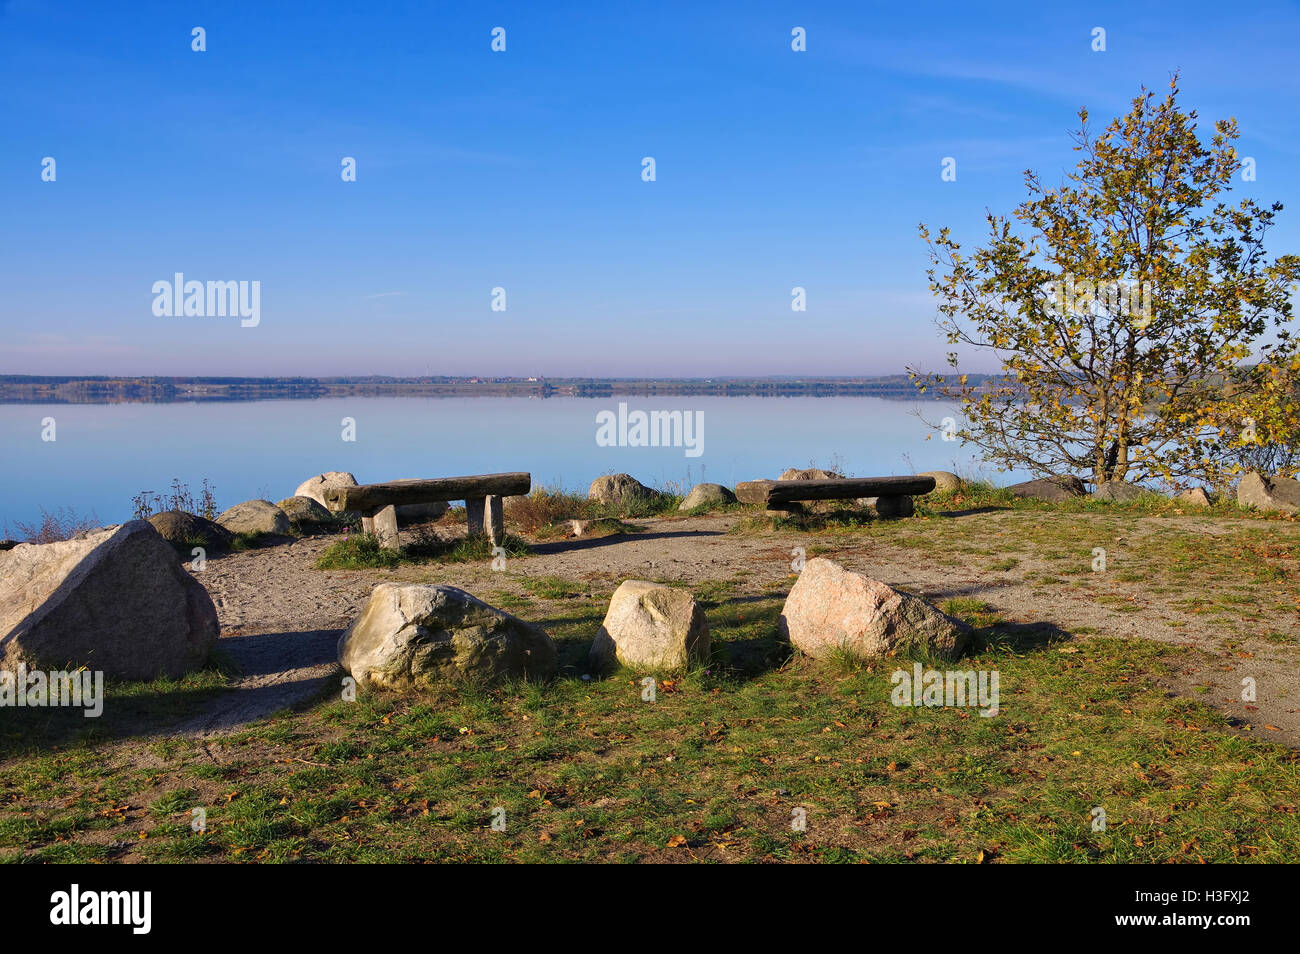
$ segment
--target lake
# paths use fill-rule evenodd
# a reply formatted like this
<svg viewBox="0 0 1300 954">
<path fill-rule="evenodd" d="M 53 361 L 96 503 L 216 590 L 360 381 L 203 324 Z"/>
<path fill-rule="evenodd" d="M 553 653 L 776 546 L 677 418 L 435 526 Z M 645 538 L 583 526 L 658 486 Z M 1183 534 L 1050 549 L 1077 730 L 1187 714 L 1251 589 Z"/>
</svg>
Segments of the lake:
<svg viewBox="0 0 1300 954">
<path fill-rule="evenodd" d="M 679 397 L 607 398 L 341 398 L 210 403 L 46 405 L 0 404 L 0 439 L 10 452 L 0 474 L 0 534 L 21 538 L 14 523 L 39 521 L 40 511 L 68 507 L 113 524 L 132 515 L 131 497 L 143 490 L 166 492 L 173 477 L 186 482 L 196 497 L 204 477 L 211 482 L 221 509 L 257 496 L 278 502 L 310 476 L 329 470 L 351 471 L 360 482 L 512 471 L 531 471 L 535 485 L 584 491 L 595 476 L 626 471 L 648 485 L 669 489 L 709 481 L 730 485 L 743 480 L 777 476 L 786 468 L 837 464 L 851 475 L 872 476 L 942 469 L 1012 481 L 1026 475 L 1000 475 L 961 444 L 944 441 L 915 415 L 919 411 L 935 423 L 952 412 L 945 404 L 862 397 Z M 635 411 L 678 411 L 701 429 L 685 433 L 693 446 L 608 446 L 597 440 L 597 413 L 618 414 L 620 401 L 626 403 L 625 424 L 635 425 Z M 633 425 L 606 431 L 635 443 L 639 438 Z M 344 440 L 344 418 L 354 420 L 355 441 Z M 43 420 L 53 418 L 53 440 L 42 440 Z"/>
</svg>

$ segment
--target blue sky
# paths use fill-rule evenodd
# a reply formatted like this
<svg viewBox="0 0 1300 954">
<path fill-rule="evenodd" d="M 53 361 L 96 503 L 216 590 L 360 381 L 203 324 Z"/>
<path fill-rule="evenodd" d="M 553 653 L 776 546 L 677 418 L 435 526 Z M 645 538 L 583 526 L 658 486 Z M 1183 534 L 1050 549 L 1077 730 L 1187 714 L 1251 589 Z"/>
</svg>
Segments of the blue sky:
<svg viewBox="0 0 1300 954">
<path fill-rule="evenodd" d="M 1184 102 L 1208 121 L 1231 114 L 1241 123 L 1240 153 L 1256 158 L 1259 177 L 1236 192 L 1287 204 L 1269 251 L 1296 252 L 1300 237 L 1300 84 L 1294 64 L 1300 12 L 1295 3 L 644 4 L 568 3 L 71 3 L 0 0 L 0 374 L 497 374 L 702 376 L 736 374 L 872 374 L 940 364 L 947 347 L 935 331 L 916 224 L 951 225 L 960 238 L 980 239 L 985 208 L 1008 213 L 1023 196 L 1022 171 L 1031 167 L 1053 181 L 1074 163 L 1067 135 L 1082 104 L 1099 123 L 1125 110 L 1142 83 L 1158 89 L 1180 68 Z M 181 271 L 188 279 L 261 281 L 261 324 L 250 329 L 229 318 L 156 318 L 152 285 Z M 807 288 L 808 311 L 791 312 L 791 287 Z M 356 157 L 357 182 L 340 180 L 342 157 Z M 957 181 L 940 181 L 942 157 L 957 159 Z M 793 27 L 806 28 L 807 52 L 790 50 Z M 207 52 L 191 51 L 192 27 L 206 29 Z M 1107 29 L 1107 52 L 1091 51 L 1091 30 Z M 40 181 L 44 156 L 56 158 L 57 181 Z M 657 181 L 641 181 L 642 157 L 655 157 Z M 491 311 L 491 290 L 506 288 L 507 311 Z M 495 26 L 506 28 L 506 52 L 490 50 Z"/>
</svg>

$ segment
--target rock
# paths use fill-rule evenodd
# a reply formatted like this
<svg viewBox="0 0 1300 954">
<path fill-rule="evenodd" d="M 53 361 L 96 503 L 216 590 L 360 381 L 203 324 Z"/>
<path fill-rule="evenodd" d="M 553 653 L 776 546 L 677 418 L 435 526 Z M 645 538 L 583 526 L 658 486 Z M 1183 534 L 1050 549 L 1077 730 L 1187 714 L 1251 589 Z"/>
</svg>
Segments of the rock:
<svg viewBox="0 0 1300 954">
<path fill-rule="evenodd" d="M 397 506 L 396 510 L 399 527 L 432 521 L 442 517 L 449 509 L 449 503 L 444 501 L 432 502 Z"/>
<path fill-rule="evenodd" d="M 289 518 L 279 507 L 269 501 L 260 499 L 247 501 L 235 505 L 219 515 L 216 522 L 233 534 L 248 533 L 289 534 L 291 530 Z"/>
<path fill-rule="evenodd" d="M 792 468 L 784 471 L 778 480 L 838 479 L 843 475 L 817 468 L 796 469 Z"/>
<path fill-rule="evenodd" d="M 590 649 L 589 664 L 596 671 L 613 668 L 616 662 L 628 666 L 656 670 L 682 669 L 693 661 L 707 660 L 710 652 L 710 632 L 704 613 L 688 591 L 642 580 L 627 580 L 620 584 L 612 596 L 607 613 Z"/>
<path fill-rule="evenodd" d="M 1202 488 L 1198 487 L 1189 489 L 1180 493 L 1173 498 L 1176 503 L 1186 507 L 1207 507 L 1211 506 L 1211 501 L 1207 492 Z"/>
<path fill-rule="evenodd" d="M 736 495 L 730 490 L 722 485 L 714 483 L 702 483 L 694 486 L 678 507 L 679 511 L 687 511 L 702 507 L 717 507 L 737 502 Z"/>
<path fill-rule="evenodd" d="M 301 525 L 312 526 L 334 522 L 334 516 L 320 503 L 313 498 L 304 495 L 289 497 L 279 502 L 276 506 L 283 511 L 292 525 Z"/>
<path fill-rule="evenodd" d="M 1081 479 L 1072 475 L 1064 475 L 1037 479 L 1014 484 L 1007 488 L 1017 497 L 1038 499 L 1050 502 L 1063 502 L 1087 496 L 1086 488 Z"/>
<path fill-rule="evenodd" d="M 1277 476 L 1271 478 L 1252 472 L 1246 474 L 1239 483 L 1237 489 L 1237 499 L 1240 506 L 1252 506 L 1262 511 L 1300 512 L 1300 481 L 1290 478 Z"/>
<path fill-rule="evenodd" d="M 1156 492 L 1132 483 L 1121 481 L 1106 481 L 1098 484 L 1096 490 L 1093 495 L 1094 499 L 1110 501 L 1130 501 Z"/>
<path fill-rule="evenodd" d="M 200 546 L 211 552 L 223 552 L 230 548 L 233 536 L 230 531 L 211 520 L 182 511 L 173 510 L 155 514 L 147 520 L 161 536 L 179 550 L 184 551 L 184 558 L 188 558 L 190 548 Z"/>
<path fill-rule="evenodd" d="M 777 479 L 783 481 L 792 480 L 841 479 L 842 475 L 829 471 L 817 468 L 807 468 L 805 469 L 788 469 Z M 822 514 L 829 513 L 838 508 L 838 501 L 830 500 L 801 501 L 801 509 L 797 512 L 808 512 Z"/>
<path fill-rule="evenodd" d="M 738 482 L 735 487 L 735 495 L 741 503 L 763 505 L 766 501 L 767 488 L 769 481 L 762 480 Z"/>
<path fill-rule="evenodd" d="M 178 677 L 203 665 L 219 635 L 218 615 L 206 590 L 183 568 L 173 547 L 146 521 L 138 520 L 82 534 L 78 539 L 41 545 L 24 544 L 0 555 L 0 668 L 14 670 L 21 661 L 30 669 L 71 670 L 81 667 L 103 672 L 107 678 L 146 680 L 163 676 Z"/>
<path fill-rule="evenodd" d="M 607 505 L 621 505 L 637 501 L 650 500 L 658 496 L 658 492 L 643 485 L 630 475 L 621 473 L 599 477 L 590 485 L 588 498 Z"/>
<path fill-rule="evenodd" d="M 359 486 L 357 480 L 351 473 L 343 472 L 327 472 L 313 477 L 299 485 L 293 496 L 307 497 L 326 507 L 325 490 L 341 487 L 350 487 Z"/>
<path fill-rule="evenodd" d="M 483 602 L 463 590 L 447 585 L 404 583 L 383 583 L 376 585 L 361 615 L 338 641 L 339 662 L 361 685 L 383 689 L 427 688 L 449 680 L 462 679 L 490 683 L 510 676 L 545 680 L 554 676 L 558 669 L 556 647 L 544 630 Z"/>
<path fill-rule="evenodd" d="M 839 649 L 861 657 L 882 656 L 896 650 L 905 652 L 923 650 L 937 656 L 957 656 L 973 635 L 969 626 L 946 615 L 921 598 L 900 592 L 880 581 L 846 570 L 826 558 L 808 560 L 786 601 L 779 622 L 780 631 L 796 648 L 815 658 L 826 658 Z"/>
<path fill-rule="evenodd" d="M 926 471 L 917 476 L 928 476 L 934 478 L 936 487 L 933 492 L 944 493 L 953 493 L 962 490 L 965 482 L 956 474 L 945 471 Z"/>
<path fill-rule="evenodd" d="M 915 512 L 913 499 L 909 494 L 877 497 L 857 498 L 856 505 L 871 510 L 879 517 L 889 519 L 911 517 Z"/>
</svg>

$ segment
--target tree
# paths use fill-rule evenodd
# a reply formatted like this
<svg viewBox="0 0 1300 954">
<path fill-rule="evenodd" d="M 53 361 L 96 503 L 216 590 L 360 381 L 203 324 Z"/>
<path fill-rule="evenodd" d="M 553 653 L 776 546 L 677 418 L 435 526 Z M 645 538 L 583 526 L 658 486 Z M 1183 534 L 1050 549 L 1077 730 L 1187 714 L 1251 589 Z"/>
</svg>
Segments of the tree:
<svg viewBox="0 0 1300 954">
<path fill-rule="evenodd" d="M 1078 472 L 1096 481 L 1162 479 L 1171 483 L 1222 471 L 1234 438 L 1221 427 L 1259 389 L 1262 378 L 1249 372 L 1248 360 L 1286 368 L 1296 350 L 1286 326 L 1291 319 L 1290 290 L 1300 276 L 1300 258 L 1290 255 L 1268 262 L 1262 241 L 1282 205 L 1263 208 L 1248 198 L 1232 206 L 1222 198 L 1241 164 L 1231 143 L 1239 135 L 1234 119 L 1218 121 L 1208 145 L 1197 138 L 1197 112 L 1180 112 L 1176 74 L 1163 101 L 1143 87 L 1126 116 L 1112 120 L 1099 137 L 1090 134 L 1086 108 L 1072 137 L 1081 160 L 1062 186 L 1049 190 L 1032 171 L 1024 175 L 1029 198 L 1008 218 L 988 213 L 989 244 L 966 255 L 947 227 L 933 235 L 924 224 L 919 229 L 930 250 L 929 286 L 939 300 L 939 324 L 950 344 L 992 350 L 1002 363 L 1003 377 L 978 389 L 957 378 L 911 372 L 915 382 L 961 402 L 968 424 L 958 433 L 1003 467 L 1022 467 L 1038 475 Z M 953 351 L 947 361 L 956 370 L 959 356 Z"/>
</svg>

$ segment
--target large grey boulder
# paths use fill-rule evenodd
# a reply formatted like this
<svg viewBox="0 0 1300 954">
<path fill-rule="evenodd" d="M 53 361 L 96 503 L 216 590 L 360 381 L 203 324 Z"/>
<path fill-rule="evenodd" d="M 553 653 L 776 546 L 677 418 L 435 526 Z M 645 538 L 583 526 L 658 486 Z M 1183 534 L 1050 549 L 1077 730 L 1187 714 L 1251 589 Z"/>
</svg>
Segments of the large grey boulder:
<svg viewBox="0 0 1300 954">
<path fill-rule="evenodd" d="M 292 525 L 310 527 L 332 523 L 335 518 L 325 507 L 313 498 L 304 495 L 290 497 L 278 502 L 276 506 L 285 513 Z"/>
<path fill-rule="evenodd" d="M 589 665 L 597 671 L 613 668 L 616 662 L 628 666 L 656 670 L 682 669 L 692 662 L 706 660 L 710 652 L 710 632 L 705 615 L 690 593 L 682 589 L 640 580 L 627 580 L 620 584 L 612 596 L 608 610 L 589 653 Z"/>
<path fill-rule="evenodd" d="M 935 656 L 954 657 L 964 649 L 973 633 L 968 625 L 945 614 L 921 598 L 901 592 L 880 581 L 847 570 L 826 558 L 814 558 L 806 563 L 788 597 L 779 620 L 780 632 L 797 648 L 813 658 L 823 659 L 841 650 L 860 657 L 884 656 L 894 651 L 928 653 Z"/>
<path fill-rule="evenodd" d="M 837 479 L 843 475 L 826 470 L 815 468 L 796 469 L 792 468 L 784 471 L 778 479 L 783 480 Z"/>
<path fill-rule="evenodd" d="M 928 476 L 935 479 L 935 488 L 933 492 L 946 493 L 953 493 L 962 490 L 965 482 L 955 473 L 944 471 L 926 471 L 917 476 Z"/>
<path fill-rule="evenodd" d="M 604 505 L 621 505 L 639 501 L 651 500 L 658 496 L 658 492 L 642 484 L 628 474 L 621 473 L 599 477 L 590 485 L 588 498 Z"/>
<path fill-rule="evenodd" d="M 291 530 L 291 525 L 288 517 L 283 510 L 268 500 L 248 500 L 230 508 L 217 517 L 216 522 L 234 534 L 247 533 L 288 534 Z"/>
<path fill-rule="evenodd" d="M 217 614 L 208 593 L 182 566 L 173 547 L 147 521 L 140 520 L 88 532 L 71 540 L 40 545 L 24 544 L 0 555 L 0 668 L 13 671 L 20 662 L 44 670 L 73 670 L 81 667 L 104 672 L 107 678 L 146 680 L 163 676 L 178 677 L 203 665 L 219 634 Z"/>
<path fill-rule="evenodd" d="M 1098 484 L 1093 496 L 1097 500 L 1120 502 L 1130 501 L 1138 499 L 1145 495 L 1153 495 L 1157 492 L 1135 484 L 1123 481 L 1106 481 Z"/>
<path fill-rule="evenodd" d="M 1087 496 L 1086 487 L 1078 477 L 1071 475 L 1064 475 L 1037 479 L 1014 484 L 1007 488 L 1017 497 L 1037 499 L 1052 502 L 1065 502 Z"/>
<path fill-rule="evenodd" d="M 338 645 L 339 663 L 363 686 L 382 689 L 428 688 L 455 678 L 489 683 L 512 676 L 543 680 L 555 676 L 558 665 L 555 644 L 542 629 L 483 602 L 463 590 L 445 585 L 383 582 L 375 587 L 358 620 L 341 637 Z"/>
<path fill-rule="evenodd" d="M 1255 472 L 1250 472 L 1243 477 L 1237 486 L 1237 501 L 1242 506 L 1252 506 L 1260 510 L 1296 513 L 1300 511 L 1300 481 L 1285 477 L 1267 477 Z"/>
<path fill-rule="evenodd" d="M 325 495 L 326 490 L 342 487 L 353 487 L 358 486 L 357 479 L 349 472 L 327 472 L 315 476 L 302 483 L 294 492 L 294 496 L 308 497 L 323 506 L 327 506 Z"/>
<path fill-rule="evenodd" d="M 210 553 L 222 552 L 229 549 L 233 536 L 230 531 L 215 522 L 194 514 L 172 510 L 150 516 L 148 522 L 164 539 L 187 556 L 189 548 L 200 546 Z"/>
<path fill-rule="evenodd" d="M 680 504 L 678 510 L 687 511 L 702 507 L 717 507 L 737 502 L 736 495 L 725 486 L 714 483 L 701 483 L 694 486 Z"/>
</svg>

